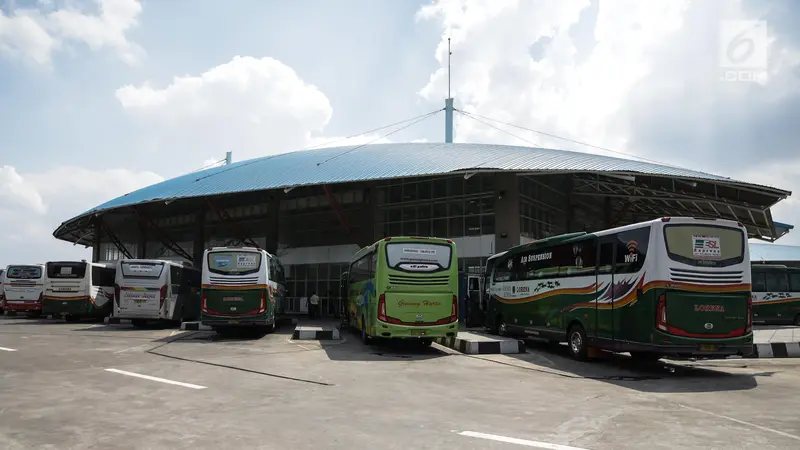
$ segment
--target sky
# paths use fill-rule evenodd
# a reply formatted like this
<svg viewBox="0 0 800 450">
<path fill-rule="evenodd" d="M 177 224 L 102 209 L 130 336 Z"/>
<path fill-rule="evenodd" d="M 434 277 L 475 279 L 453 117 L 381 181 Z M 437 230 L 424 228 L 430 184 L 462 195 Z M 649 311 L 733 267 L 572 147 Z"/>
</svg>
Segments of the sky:
<svg viewBox="0 0 800 450">
<path fill-rule="evenodd" d="M 383 139 L 380 131 L 345 141 L 339 139 L 440 109 L 447 94 L 447 37 L 451 38 L 453 95 L 457 109 L 611 149 L 612 153 L 494 123 L 509 135 L 467 116 L 456 115 L 455 141 L 542 146 L 617 156 L 637 157 L 800 192 L 800 127 L 795 126 L 800 108 L 800 27 L 800 2 L 783 1 L 581 0 L 412 0 L 379 2 L 368 0 L 229 0 L 0 0 L 0 265 L 91 257 L 86 248 L 55 240 L 51 233 L 60 223 L 106 201 L 145 186 L 201 168 L 232 151 L 235 161 L 322 145 L 395 141 L 442 141 L 445 121 L 442 113 Z M 775 220 L 800 226 L 800 203 L 795 195 L 772 208 Z M 778 244 L 800 244 L 800 231 L 780 239 Z"/>
</svg>

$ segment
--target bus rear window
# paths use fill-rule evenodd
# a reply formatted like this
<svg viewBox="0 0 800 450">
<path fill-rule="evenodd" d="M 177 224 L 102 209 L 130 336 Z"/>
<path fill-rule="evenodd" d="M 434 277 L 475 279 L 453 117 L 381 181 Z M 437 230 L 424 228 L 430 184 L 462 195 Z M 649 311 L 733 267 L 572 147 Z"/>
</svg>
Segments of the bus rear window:
<svg viewBox="0 0 800 450">
<path fill-rule="evenodd" d="M 224 251 L 225 252 L 217 252 L 209 253 L 207 263 L 209 271 L 214 273 L 226 275 L 242 275 L 251 274 L 257 272 L 261 266 L 262 262 L 262 256 L 260 253 L 250 252 Z"/>
<path fill-rule="evenodd" d="M 12 266 L 7 269 L 6 278 L 9 279 L 38 279 L 42 277 L 42 271 L 40 267 L 36 266 Z"/>
<path fill-rule="evenodd" d="M 159 278 L 164 268 L 164 264 L 160 262 L 122 262 L 121 267 L 123 278 Z"/>
<path fill-rule="evenodd" d="M 53 279 L 84 279 L 86 272 L 86 263 L 82 262 L 54 262 L 46 264 L 47 277 Z"/>
<path fill-rule="evenodd" d="M 743 263 L 746 242 L 744 233 L 740 229 L 720 226 L 691 224 L 673 224 L 664 226 L 664 234 L 667 252 L 671 259 L 686 264 L 702 267 L 723 267 Z"/>
<path fill-rule="evenodd" d="M 386 251 L 387 263 L 391 268 L 414 272 L 429 272 L 449 269 L 451 264 L 452 246 L 444 244 L 435 244 L 416 242 L 398 242 L 386 244 Z"/>
</svg>

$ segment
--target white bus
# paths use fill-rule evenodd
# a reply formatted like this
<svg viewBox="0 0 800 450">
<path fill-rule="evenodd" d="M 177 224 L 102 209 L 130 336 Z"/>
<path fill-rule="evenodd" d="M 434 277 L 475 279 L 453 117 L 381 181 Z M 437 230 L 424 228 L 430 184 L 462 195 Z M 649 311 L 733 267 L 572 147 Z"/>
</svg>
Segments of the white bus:
<svg viewBox="0 0 800 450">
<path fill-rule="evenodd" d="M 148 321 L 190 321 L 199 319 L 199 293 L 201 274 L 199 270 L 193 268 L 190 263 L 173 261 L 149 259 L 124 259 L 119 261 L 116 273 L 115 298 L 113 317 L 123 319 L 131 319 L 134 326 L 139 327 L 145 326 Z"/>
<path fill-rule="evenodd" d="M 44 265 L 40 264 L 32 265 L 11 265 L 7 266 L 4 277 L 5 281 L 3 285 L 3 289 L 5 298 L 5 311 L 29 312 L 38 315 L 42 313 L 42 304 L 44 273 Z"/>
<path fill-rule="evenodd" d="M 63 317 L 68 321 L 74 321 L 84 318 L 103 318 L 110 315 L 114 294 L 114 280 L 116 267 L 115 263 L 105 263 L 99 262 L 93 263 L 83 260 L 79 261 L 54 261 L 46 263 L 45 270 L 44 293 L 42 303 L 42 314 Z"/>
<path fill-rule="evenodd" d="M 491 271 L 488 291 L 491 297 L 487 311 L 488 325 L 493 332 L 548 339 L 554 342 L 566 342 L 574 358 L 586 359 L 589 347 L 619 352 L 630 352 L 635 358 L 654 359 L 665 355 L 682 356 L 719 356 L 751 354 L 753 344 L 750 264 L 746 230 L 741 223 L 718 219 L 670 217 L 592 233 L 573 233 L 549 238 L 512 248 L 486 263 Z"/>
<path fill-rule="evenodd" d="M 3 286 L 4 280 L 5 269 L 0 269 L 0 314 L 1 316 L 4 312 L 5 305 L 4 294 L 4 290 Z"/>
<path fill-rule="evenodd" d="M 202 307 L 201 318 L 202 324 L 211 326 L 218 331 L 233 326 L 245 326 L 262 327 L 269 331 L 275 330 L 277 305 L 285 295 L 285 285 L 283 268 L 278 258 L 262 249 L 250 247 L 215 247 L 204 252 L 202 279 Z"/>
</svg>

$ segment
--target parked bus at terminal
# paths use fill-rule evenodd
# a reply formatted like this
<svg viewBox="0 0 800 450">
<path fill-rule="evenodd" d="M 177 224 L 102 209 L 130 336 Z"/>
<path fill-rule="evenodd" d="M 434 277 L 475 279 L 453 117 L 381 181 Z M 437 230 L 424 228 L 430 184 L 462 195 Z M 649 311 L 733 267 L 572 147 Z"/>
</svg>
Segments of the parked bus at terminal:
<svg viewBox="0 0 800 450">
<path fill-rule="evenodd" d="M 497 333 L 537 337 L 559 342 L 566 341 L 573 356 L 582 360 L 587 358 L 589 347 L 619 352 L 630 352 L 635 358 L 654 359 L 665 355 L 722 357 L 735 354 L 744 355 L 751 353 L 753 344 L 750 263 L 746 232 L 741 223 L 718 219 L 674 218 L 660 219 L 593 233 L 573 233 L 549 238 L 515 247 L 493 259 L 489 283 L 490 302 L 487 314 L 490 329 Z"/>
<path fill-rule="evenodd" d="M 754 322 L 773 324 L 792 324 L 800 326 L 800 268 L 793 268 L 781 265 L 752 264 L 753 318 Z"/>
<path fill-rule="evenodd" d="M 114 287 L 115 293 L 113 311 L 113 317 L 121 319 L 130 319 L 132 324 L 137 327 L 145 326 L 149 321 L 188 321 L 200 319 L 200 297 L 201 271 L 194 268 L 189 263 L 151 259 L 124 259 L 118 260 Z"/>
<path fill-rule="evenodd" d="M 5 310 L 9 311 L 26 312 L 37 314 L 41 314 L 42 308 L 43 285 L 44 281 L 44 265 L 38 264 L 33 265 L 11 265 L 7 266 L 5 274 L 5 281 L 3 287 L 5 299 Z"/>
<path fill-rule="evenodd" d="M 260 248 L 248 247 L 215 247 L 204 252 L 202 276 L 201 323 L 210 326 L 217 331 L 222 331 L 228 328 L 246 326 L 262 328 L 273 332 L 277 319 L 277 303 L 281 302 L 286 293 L 283 267 L 277 257 Z"/>
<path fill-rule="evenodd" d="M 93 317 L 102 318 L 110 315 L 114 294 L 115 263 L 92 263 L 85 261 L 56 261 L 46 263 L 45 268 L 44 294 L 42 298 L 42 312 L 47 315 L 62 316 L 68 321 L 74 321 L 83 318 Z"/>
<path fill-rule="evenodd" d="M 4 295 L 4 290 L 3 285 L 5 280 L 4 276 L 5 272 L 5 269 L 0 269 L 0 314 L 4 313 L 5 304 Z"/>
<path fill-rule="evenodd" d="M 449 239 L 418 237 L 388 237 L 360 250 L 353 258 L 348 269 L 348 281 L 347 322 L 361 332 L 362 341 L 368 345 L 373 338 L 388 338 L 419 339 L 423 345 L 430 345 L 433 339 L 441 337 L 456 337 L 458 330 L 458 263 L 455 244 Z"/>
</svg>

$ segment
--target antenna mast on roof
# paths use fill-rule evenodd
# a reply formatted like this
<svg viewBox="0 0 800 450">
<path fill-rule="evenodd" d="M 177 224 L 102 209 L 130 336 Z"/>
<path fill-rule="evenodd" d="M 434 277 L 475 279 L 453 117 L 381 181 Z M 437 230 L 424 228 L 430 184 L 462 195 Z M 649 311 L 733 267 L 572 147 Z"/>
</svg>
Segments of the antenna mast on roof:
<svg viewBox="0 0 800 450">
<path fill-rule="evenodd" d="M 453 99 L 451 96 L 451 55 L 452 55 L 450 42 L 451 40 L 448 36 L 448 96 L 445 103 L 445 128 L 446 126 L 445 135 L 445 143 L 453 143 Z"/>
<path fill-rule="evenodd" d="M 230 165 L 232 162 L 232 151 L 227 151 L 226 154 L 225 161 L 225 165 Z"/>
</svg>

